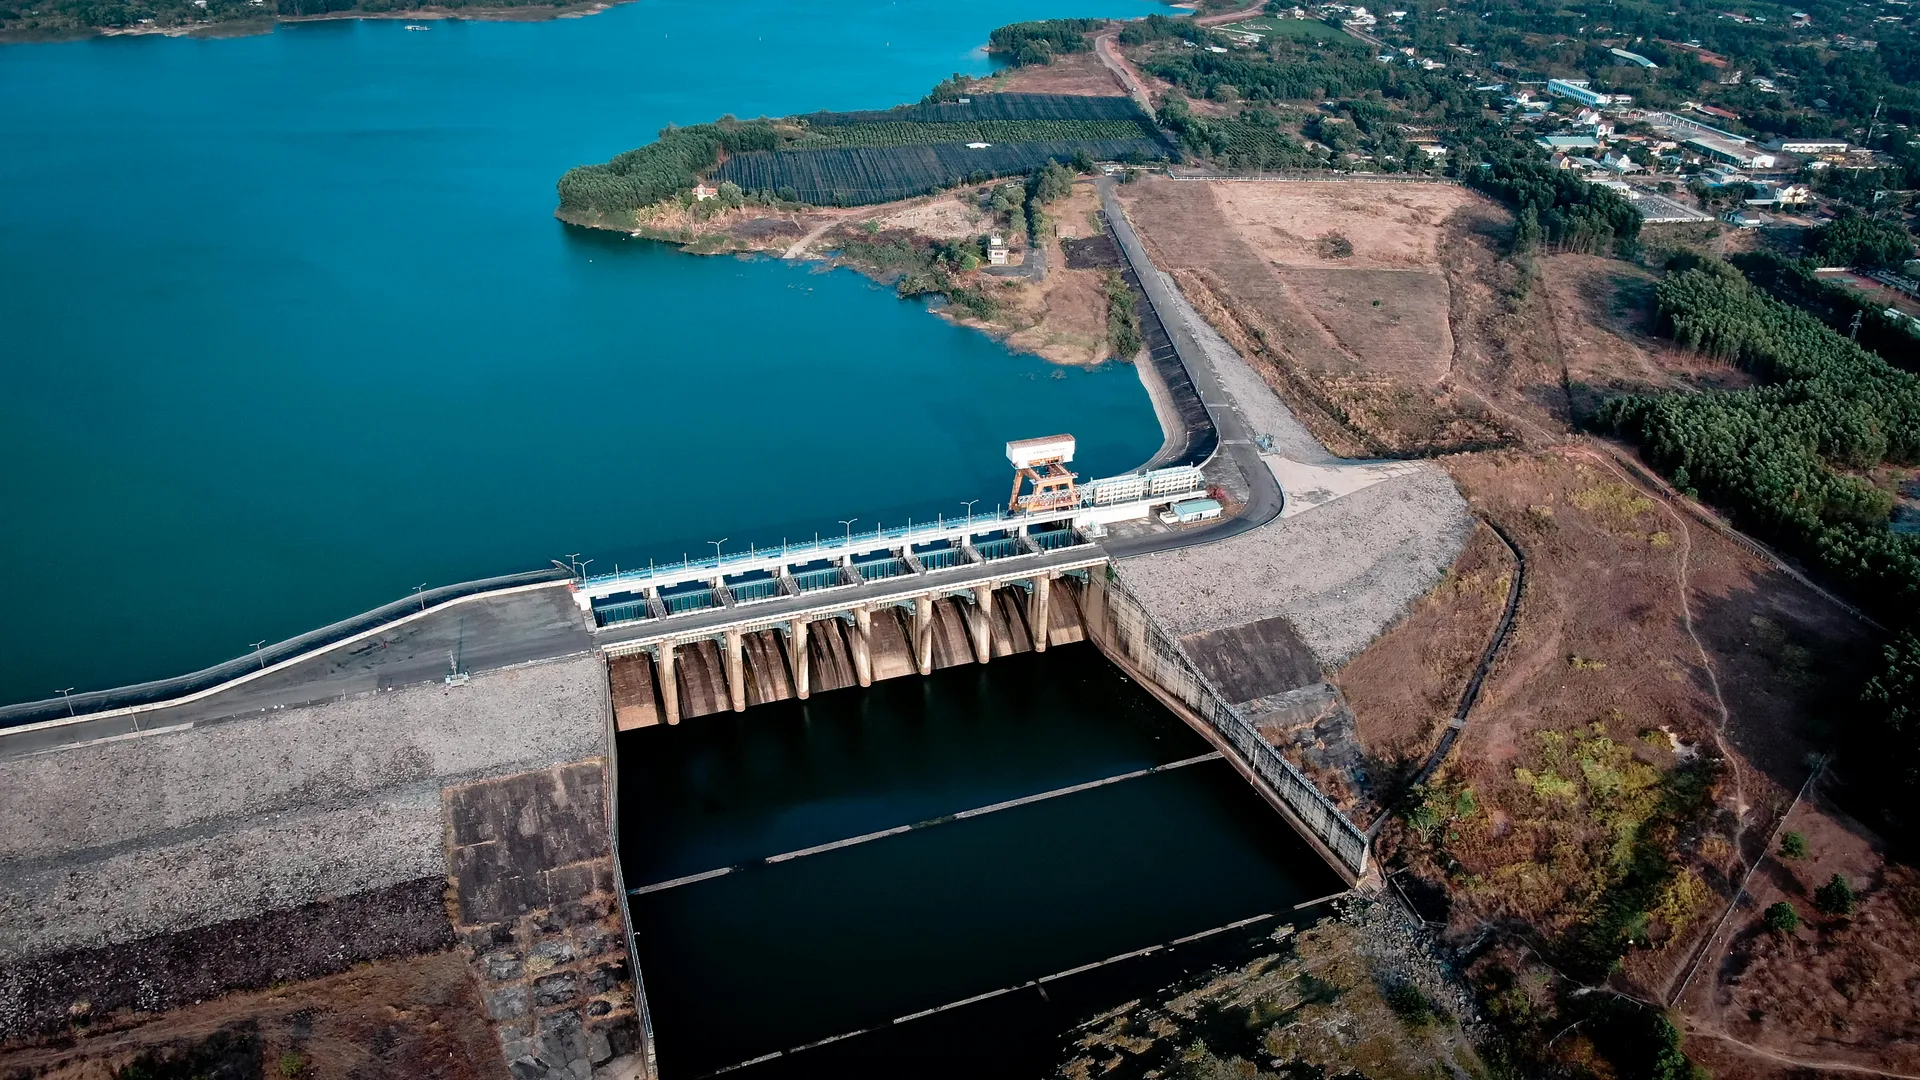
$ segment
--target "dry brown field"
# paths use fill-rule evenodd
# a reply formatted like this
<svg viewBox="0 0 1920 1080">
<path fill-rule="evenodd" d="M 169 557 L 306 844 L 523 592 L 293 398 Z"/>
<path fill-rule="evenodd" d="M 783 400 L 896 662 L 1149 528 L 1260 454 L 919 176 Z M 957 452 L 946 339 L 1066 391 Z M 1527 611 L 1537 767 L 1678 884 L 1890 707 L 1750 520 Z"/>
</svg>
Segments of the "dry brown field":
<svg viewBox="0 0 1920 1080">
<path fill-rule="evenodd" d="M 1444 463 L 1478 512 L 1502 525 L 1527 558 L 1526 585 L 1515 626 L 1435 787 L 1471 791 L 1472 809 L 1443 825 L 1438 843 L 1391 822 L 1380 838 L 1383 861 L 1408 868 L 1398 879 L 1415 895 L 1442 896 L 1447 937 L 1459 946 L 1492 935 L 1472 975 L 1499 963 L 1517 971 L 1543 1002 L 1567 987 L 1543 959 L 1592 920 L 1623 872 L 1627 825 L 1646 826 L 1676 867 L 1610 987 L 1660 1008 L 1678 995 L 1690 1051 L 1726 1078 L 1821 1066 L 1920 1074 L 1920 882 L 1834 800 L 1845 781 L 1829 772 L 1796 803 L 1829 736 L 1826 719 L 1845 709 L 1874 645 L 1869 627 L 1673 504 L 1671 493 L 1618 467 L 1600 444 L 1570 442 L 1554 449 L 1456 455 Z M 1433 748 L 1497 619 L 1511 561 L 1483 529 L 1436 591 L 1338 675 L 1375 775 L 1389 784 Z M 1698 812 L 1671 820 L 1645 817 L 1678 768 L 1700 760 L 1722 762 Z M 1851 919 L 1816 917 L 1810 893 L 1833 873 L 1843 874 L 1862 897 Z M 1809 921 L 1796 935 L 1776 935 L 1759 927 L 1761 911 L 1785 898 Z M 1775 856 L 1773 840 L 1784 827 L 1806 835 L 1812 855 L 1791 863 Z M 1728 912 L 1736 887 L 1757 859 L 1745 899 Z"/>
<path fill-rule="evenodd" d="M 54 1044 L 0 1056 L 0 1076 L 60 1080 L 112 1080 L 132 1064 L 168 1065 L 175 1070 L 164 1075 L 284 1077 L 288 1080 L 336 1080 L 380 1076 L 402 1076 L 424 1080 L 505 1080 L 501 1053 L 461 949 L 410 958 L 374 961 L 334 976 L 233 995 L 171 1011 L 141 1024 L 80 1033 Z"/>
<path fill-rule="evenodd" d="M 1407 455 L 1490 446 L 1511 440 L 1457 369 L 1465 343 L 1457 330 L 1455 272 L 1446 255 L 1455 246 L 1480 242 L 1486 219 L 1501 220 L 1505 214 L 1473 192 L 1447 184 L 1347 182 L 1322 183 L 1177 181 L 1155 176 L 1121 188 L 1123 204 L 1160 267 L 1170 272 L 1197 309 L 1241 351 L 1332 449 L 1349 456 Z"/>
<path fill-rule="evenodd" d="M 1052 64 L 1010 68 L 990 77 L 971 81 L 970 88 L 981 93 L 1025 93 L 1091 96 L 1114 96 L 1123 94 L 1124 90 L 1092 51 L 1059 57 Z"/>
</svg>

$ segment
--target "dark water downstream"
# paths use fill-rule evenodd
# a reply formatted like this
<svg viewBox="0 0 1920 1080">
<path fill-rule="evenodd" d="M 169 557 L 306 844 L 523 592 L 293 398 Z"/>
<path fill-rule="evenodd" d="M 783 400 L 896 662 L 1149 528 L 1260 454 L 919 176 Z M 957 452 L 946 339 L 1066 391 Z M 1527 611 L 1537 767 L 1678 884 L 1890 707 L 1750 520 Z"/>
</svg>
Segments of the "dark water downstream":
<svg viewBox="0 0 1920 1080">
<path fill-rule="evenodd" d="M 685 1076 L 879 1024 L 883 1029 L 778 1064 L 805 1076 L 809 1063 L 857 1073 L 914 1052 L 913 1074 L 992 1066 L 1027 1075 L 1045 1069 L 1063 1028 L 1206 959 L 1212 941 L 1094 971 L 899 1026 L 888 1021 L 1235 922 L 1332 893 L 1340 882 L 1225 762 L 1205 762 L 789 861 L 760 865 L 762 857 L 1204 754 L 1210 747 L 1085 644 L 846 691 L 621 736 L 622 862 L 631 886 L 742 863 L 732 874 L 634 897 L 633 912 L 663 1066 Z M 938 1032 L 956 1025 L 968 1032 L 956 1046 Z"/>
</svg>

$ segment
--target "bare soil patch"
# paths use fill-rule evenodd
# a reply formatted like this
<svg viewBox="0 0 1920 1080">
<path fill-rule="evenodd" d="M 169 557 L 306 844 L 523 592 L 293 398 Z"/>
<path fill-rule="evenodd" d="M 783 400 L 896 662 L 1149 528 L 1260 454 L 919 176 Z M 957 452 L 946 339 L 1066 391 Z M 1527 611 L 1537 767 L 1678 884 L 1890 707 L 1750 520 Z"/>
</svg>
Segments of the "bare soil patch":
<svg viewBox="0 0 1920 1080">
<path fill-rule="evenodd" d="M 1365 754 L 1378 761 L 1420 760 L 1428 753 L 1455 709 L 1470 673 L 1499 620 L 1515 568 L 1510 554 L 1489 527 L 1478 523 L 1468 543 L 1439 586 L 1417 602 L 1407 616 L 1337 674 L 1335 680 L 1356 715 L 1358 736 Z"/>
<path fill-rule="evenodd" d="M 999 298 L 1007 309 L 1005 321 L 1012 329 L 1005 337 L 1007 346 L 1060 363 L 1081 365 L 1096 364 L 1113 357 L 1107 338 L 1107 299 L 1104 290 L 1104 270 L 1054 269 L 1040 285 L 1022 281 L 1006 284 Z"/>
<path fill-rule="evenodd" d="M 334 974 L 366 960 L 442 950 L 456 941 L 445 905 L 445 881 L 428 877 L 382 889 L 122 944 L 45 955 L 0 970 L 0 1048 L 62 1037 L 79 1022 L 86 1031 L 101 1032 L 144 1023 L 147 1017 L 229 992 Z"/>
<path fill-rule="evenodd" d="M 1414 385 L 1436 386 L 1449 369 L 1453 344 L 1448 322 L 1448 292 L 1445 280 L 1439 273 L 1410 270 L 1277 270 L 1280 280 L 1346 355 L 1362 359 L 1365 371 L 1393 376 Z"/>
<path fill-rule="evenodd" d="M 1050 64 L 1010 68 L 987 78 L 974 80 L 969 84 L 973 90 L 982 93 L 1004 93 L 1008 92 L 1089 96 L 1114 96 L 1124 94 L 1124 89 L 1093 52 L 1089 51 L 1060 57 Z"/>
<path fill-rule="evenodd" d="M 1124 264 L 1117 245 L 1110 236 L 1101 235 L 1084 239 L 1068 239 L 1061 241 L 1067 269 L 1100 269 L 1119 270 Z"/>
<path fill-rule="evenodd" d="M 228 996 L 176 1009 L 129 1028 L 77 1031 L 59 1043 L 0 1055 L 0 1076 L 49 1080 L 107 1080 L 138 1061 L 192 1063 L 195 1075 L 248 1078 L 294 1076 L 304 1079 L 399 1076 L 455 1080 L 498 1080 L 508 1073 L 461 951 L 450 950 L 407 959 L 377 960 L 336 975 Z"/>
<path fill-rule="evenodd" d="M 1461 208 L 1482 202 L 1481 196 L 1451 184 L 1315 183 L 1252 182 L 1208 184 L 1182 182 L 1210 190 L 1227 225 L 1267 260 L 1286 267 L 1367 268 L 1435 268 L 1446 221 Z M 1352 254 L 1336 257 L 1340 245 L 1323 242 L 1337 237 L 1346 240 Z"/>
<path fill-rule="evenodd" d="M 872 217 L 882 229 L 904 229 L 925 237 L 937 239 L 956 239 L 976 237 L 998 231 L 998 227 L 979 206 L 976 189 L 969 187 L 956 192 L 879 207 Z"/>
<path fill-rule="evenodd" d="M 1655 276 L 1647 270 L 1619 260 L 1576 254 L 1554 254 L 1537 259 L 1544 301 L 1551 316 L 1557 348 L 1563 360 L 1567 392 L 1574 418 L 1588 418 L 1606 398 L 1627 393 L 1750 386 L 1752 378 L 1731 364 L 1675 348 L 1669 340 L 1653 336 L 1651 325 Z"/>
<path fill-rule="evenodd" d="M 1510 438 L 1475 395 L 1462 391 L 1452 377 L 1457 345 L 1450 322 L 1453 284 L 1438 253 L 1459 214 L 1491 212 L 1484 200 L 1451 185 L 1350 183 L 1232 183 L 1149 178 L 1120 189 L 1128 213 L 1161 267 L 1171 273 L 1194 306 L 1294 408 L 1317 437 L 1342 456 L 1406 455 L 1495 446 Z"/>
</svg>

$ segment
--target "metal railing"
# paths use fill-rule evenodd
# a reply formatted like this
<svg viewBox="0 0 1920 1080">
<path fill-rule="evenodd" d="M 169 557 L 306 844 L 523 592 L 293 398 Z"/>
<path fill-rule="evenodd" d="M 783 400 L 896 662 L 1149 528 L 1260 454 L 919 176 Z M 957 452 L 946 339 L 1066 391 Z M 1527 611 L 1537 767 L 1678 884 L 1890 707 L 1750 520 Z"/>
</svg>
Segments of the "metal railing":
<svg viewBox="0 0 1920 1080">
<path fill-rule="evenodd" d="M 899 548 L 916 540 L 932 542 L 983 531 L 1021 528 L 1122 499 L 1093 502 L 1094 494 L 1114 485 L 1140 483 L 1150 497 L 1198 489 L 1204 484 L 1197 466 L 1181 466 L 1096 480 L 1080 486 L 1081 500 L 1074 506 L 1041 514 L 1014 514 L 1001 509 L 957 518 L 938 517 L 932 522 L 921 521 L 902 526 L 850 533 L 809 541 L 710 556 L 578 578 L 579 588 L 593 590 L 624 583 L 645 584 L 662 578 L 673 579 L 693 576 L 695 572 L 720 571 L 727 567 L 759 568 L 769 560 L 808 562 L 819 558 L 839 558 L 880 547 Z"/>
<path fill-rule="evenodd" d="M 0 706 L 0 730 L 9 727 L 125 708 L 157 705 L 211 689 L 270 666 L 327 647 L 364 632 L 465 597 L 519 587 L 567 580 L 565 570 L 551 569 L 502 576 L 428 589 L 363 613 L 189 674 L 112 689 L 71 694 L 71 698 L 58 698 Z"/>
<path fill-rule="evenodd" d="M 1081 542 L 1072 529 L 1057 529 L 1029 534 L 1028 538 L 1040 551 L 1050 551 L 1074 545 Z"/>
<path fill-rule="evenodd" d="M 768 578 L 751 580 L 729 585 L 729 589 L 737 602 L 745 602 L 777 596 L 782 593 L 778 578 Z"/>
<path fill-rule="evenodd" d="M 1355 879 L 1363 875 L 1369 863 L 1369 845 L 1365 832 L 1350 821 L 1310 780 L 1300 773 L 1192 663 L 1177 642 L 1125 588 L 1117 577 L 1109 577 L 1104 586 L 1110 622 L 1120 650 L 1163 690 L 1186 703 L 1199 718 L 1215 731 L 1292 812 L 1295 818 Z"/>
</svg>

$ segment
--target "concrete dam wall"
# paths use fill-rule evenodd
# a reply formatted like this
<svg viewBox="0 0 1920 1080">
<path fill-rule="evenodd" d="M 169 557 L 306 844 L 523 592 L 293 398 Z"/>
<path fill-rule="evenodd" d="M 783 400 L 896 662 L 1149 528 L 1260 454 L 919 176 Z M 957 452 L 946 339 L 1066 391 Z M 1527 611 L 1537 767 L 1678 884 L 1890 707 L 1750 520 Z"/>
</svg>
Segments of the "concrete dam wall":
<svg viewBox="0 0 1920 1080">
<path fill-rule="evenodd" d="M 783 628 L 740 633 L 737 670 L 729 671 L 727 641 L 722 637 L 679 642 L 664 661 L 657 650 L 609 656 L 609 670 L 616 724 L 621 731 L 733 710 L 737 682 L 741 707 L 749 707 L 992 659 L 1087 639 L 1081 601 L 1084 585 L 1070 575 L 1050 581 L 1044 640 L 1036 633 L 1034 593 L 1017 585 L 930 600 L 924 668 L 914 648 L 915 608 L 905 604 L 879 605 Z"/>
</svg>

